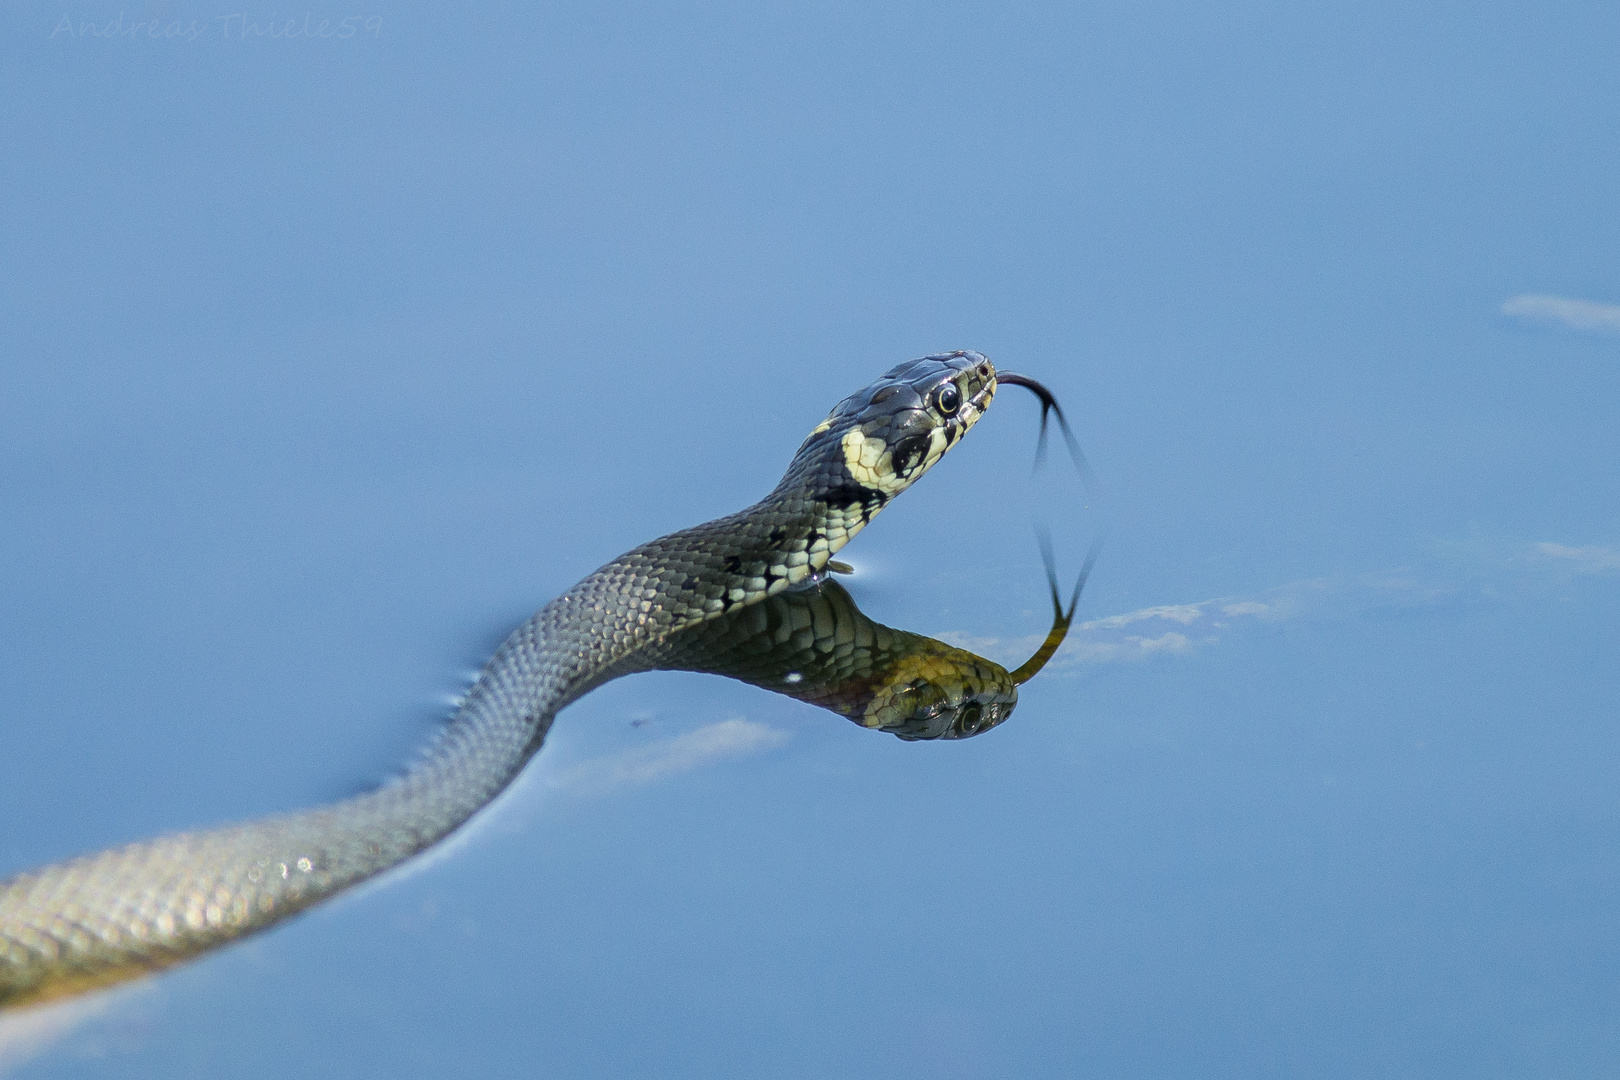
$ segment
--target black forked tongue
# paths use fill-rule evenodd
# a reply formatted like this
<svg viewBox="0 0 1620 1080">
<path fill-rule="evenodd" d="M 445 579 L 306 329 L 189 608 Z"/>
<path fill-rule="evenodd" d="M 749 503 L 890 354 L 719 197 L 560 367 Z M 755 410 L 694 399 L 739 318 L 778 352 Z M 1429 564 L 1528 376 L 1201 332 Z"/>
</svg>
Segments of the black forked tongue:
<svg viewBox="0 0 1620 1080">
<path fill-rule="evenodd" d="M 1078 471 L 1087 483 L 1091 482 L 1092 472 L 1078 443 L 1060 407 L 1051 391 L 1036 380 L 1010 372 L 998 371 L 995 377 L 997 383 L 1020 386 L 1029 390 L 1039 398 L 1041 403 L 1041 415 L 1035 467 L 1037 472 L 1046 459 L 1046 439 L 1049 414 L 1055 414 L 1057 421 Z"/>
<path fill-rule="evenodd" d="M 1062 605 L 1055 569 L 1055 559 L 1049 532 L 1042 526 L 1037 533 L 1046 573 L 1053 610 L 1053 625 L 1042 645 L 1030 659 L 1009 674 L 1015 685 L 1022 685 L 1039 672 L 1057 651 L 1067 635 L 1081 594 L 1100 552 L 1101 540 L 1095 542 L 1087 555 L 1066 608 Z"/>
</svg>

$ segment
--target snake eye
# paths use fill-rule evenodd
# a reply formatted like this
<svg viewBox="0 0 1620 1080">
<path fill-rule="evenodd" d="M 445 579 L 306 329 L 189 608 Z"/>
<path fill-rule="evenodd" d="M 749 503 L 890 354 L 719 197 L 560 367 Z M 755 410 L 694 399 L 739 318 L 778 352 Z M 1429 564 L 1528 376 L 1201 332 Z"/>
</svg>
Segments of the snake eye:
<svg viewBox="0 0 1620 1080">
<path fill-rule="evenodd" d="M 955 415 L 961 405 L 961 394 L 954 382 L 947 382 L 935 393 L 935 404 L 942 415 L 949 417 Z"/>
<path fill-rule="evenodd" d="M 981 707 L 976 701 L 967 705 L 960 714 L 956 725 L 959 732 L 965 736 L 970 736 L 976 733 L 981 725 L 982 713 Z"/>
</svg>

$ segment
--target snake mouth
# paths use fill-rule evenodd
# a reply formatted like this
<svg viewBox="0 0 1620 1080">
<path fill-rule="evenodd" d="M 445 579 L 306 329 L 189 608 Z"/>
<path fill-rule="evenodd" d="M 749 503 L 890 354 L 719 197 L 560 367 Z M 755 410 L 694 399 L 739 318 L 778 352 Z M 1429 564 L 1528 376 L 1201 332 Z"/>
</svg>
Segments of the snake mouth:
<svg viewBox="0 0 1620 1080">
<path fill-rule="evenodd" d="M 985 380 L 978 391 L 969 397 L 967 404 L 977 412 L 981 414 L 986 410 L 993 399 L 997 386 L 997 381 L 993 372 L 990 377 Z"/>
<path fill-rule="evenodd" d="M 975 369 L 970 369 L 969 377 L 962 382 L 978 381 L 978 388 L 969 393 L 958 416 L 961 430 L 965 431 L 987 410 L 995 395 L 997 384 L 997 376 L 989 361 L 985 360 Z"/>
</svg>

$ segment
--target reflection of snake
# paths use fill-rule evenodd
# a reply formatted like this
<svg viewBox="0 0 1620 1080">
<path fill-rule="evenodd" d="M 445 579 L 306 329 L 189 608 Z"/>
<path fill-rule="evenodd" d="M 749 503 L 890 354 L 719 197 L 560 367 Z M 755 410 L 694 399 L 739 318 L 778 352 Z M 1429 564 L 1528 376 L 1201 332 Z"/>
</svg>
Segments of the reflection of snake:
<svg viewBox="0 0 1620 1080">
<path fill-rule="evenodd" d="M 998 377 L 988 359 L 965 351 L 907 362 L 845 400 L 806 439 L 774 492 L 745 511 L 650 542 L 612 561 L 545 606 L 502 644 L 431 751 L 404 776 L 384 788 L 328 806 L 204 832 L 183 833 L 58 863 L 0 882 L 0 1007 L 43 1000 L 121 981 L 177 962 L 279 921 L 407 859 L 450 833 L 502 791 L 535 752 L 559 709 L 611 678 L 657 665 L 651 656 L 670 635 L 820 576 L 830 556 L 931 465 L 978 419 L 993 397 Z"/>
<path fill-rule="evenodd" d="M 1077 599 L 1090 568 L 1089 561 L 1066 611 L 1052 579 L 1053 627 L 1033 657 L 1011 673 L 995 662 L 933 638 L 885 626 L 868 618 L 839 583 L 827 578 L 814 587 L 787 591 L 678 633 L 651 647 L 644 656 L 648 667 L 719 674 L 832 710 L 870 729 L 886 731 L 906 740 L 961 739 L 981 734 L 1006 721 L 1017 704 L 1018 686 L 1034 676 L 1054 654 L 1068 632 Z"/>
</svg>

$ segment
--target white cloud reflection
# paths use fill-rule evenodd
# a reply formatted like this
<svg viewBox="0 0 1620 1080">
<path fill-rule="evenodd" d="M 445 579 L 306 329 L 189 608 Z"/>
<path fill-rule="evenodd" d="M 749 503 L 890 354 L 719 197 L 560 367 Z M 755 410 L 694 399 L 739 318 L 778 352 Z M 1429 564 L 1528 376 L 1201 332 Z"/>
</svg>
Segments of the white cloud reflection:
<svg viewBox="0 0 1620 1080">
<path fill-rule="evenodd" d="M 1501 314 L 1526 322 L 1559 326 L 1576 331 L 1620 334 L 1620 306 L 1558 296 L 1526 294 L 1513 297 L 1502 304 Z"/>
<path fill-rule="evenodd" d="M 0 1015 L 0 1077 L 5 1076 L 67 1037 L 82 1025 L 107 1013 L 112 1001 L 130 997 L 127 989 L 122 994 L 102 992 Z"/>
<path fill-rule="evenodd" d="M 1607 547 L 1594 545 L 1578 547 L 1543 541 L 1533 546 L 1536 554 L 1550 559 L 1559 560 L 1562 565 L 1578 573 L 1589 574 L 1599 574 L 1620 571 L 1620 547 Z"/>
<path fill-rule="evenodd" d="M 584 761 L 553 774 L 546 781 L 552 788 L 577 794 L 598 795 L 622 788 L 645 785 L 725 759 L 747 756 L 780 746 L 791 737 L 788 732 L 740 718 L 731 718 L 664 740 Z"/>
<path fill-rule="evenodd" d="M 1074 624 L 1066 641 L 1049 664 L 1048 670 L 1191 654 L 1243 631 L 1305 617 L 1323 619 L 1373 615 L 1384 617 L 1484 603 L 1513 591 L 1532 593 L 1546 587 L 1549 570 L 1558 576 L 1620 574 L 1620 546 L 1475 540 L 1436 546 L 1440 561 L 1421 571 L 1409 570 L 1318 578 L 1288 583 L 1253 596 L 1218 597 L 1191 603 L 1157 605 Z M 945 631 L 939 638 L 1011 666 L 1019 663 L 1039 647 L 1044 634 L 1005 639 Z"/>
</svg>

